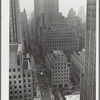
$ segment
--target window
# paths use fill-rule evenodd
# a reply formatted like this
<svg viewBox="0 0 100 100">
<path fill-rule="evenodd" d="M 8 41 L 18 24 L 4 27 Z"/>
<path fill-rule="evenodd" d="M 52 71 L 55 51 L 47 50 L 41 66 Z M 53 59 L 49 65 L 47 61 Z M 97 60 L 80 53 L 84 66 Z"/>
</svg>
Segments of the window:
<svg viewBox="0 0 100 100">
<path fill-rule="evenodd" d="M 15 72 L 16 71 L 14 67 L 13 71 Z"/>
<path fill-rule="evenodd" d="M 9 69 L 9 72 L 11 72 L 11 69 Z"/>
<path fill-rule="evenodd" d="M 14 78 L 16 78 L 15 74 L 13 77 Z"/>
<path fill-rule="evenodd" d="M 11 79 L 11 76 L 9 76 L 9 79 Z"/>
<path fill-rule="evenodd" d="M 9 86 L 9 89 L 12 89 L 12 86 Z"/>
<path fill-rule="evenodd" d="M 29 91 L 30 92 L 31 92 L 30 88 Z"/>
<path fill-rule="evenodd" d="M 25 78 L 24 81 L 25 82 L 26 82 Z"/>
<path fill-rule="evenodd" d="M 9 84 L 12 84 L 11 80 L 10 82 L 9 80 Z"/>
<path fill-rule="evenodd" d="M 17 91 L 15 91 L 15 94 L 17 94 Z"/>
<path fill-rule="evenodd" d="M 23 86 L 26 87 L 26 85 Z"/>
<path fill-rule="evenodd" d="M 12 95 L 10 98 L 13 99 Z"/>
<path fill-rule="evenodd" d="M 16 81 L 14 81 L 14 84 L 16 84 Z"/>
<path fill-rule="evenodd" d="M 31 95 L 28 96 L 31 97 Z"/>
<path fill-rule="evenodd" d="M 26 89 L 24 89 L 24 92 L 26 92 Z"/>
<path fill-rule="evenodd" d="M 30 74 L 28 74 L 28 77 L 30 77 Z"/>
<path fill-rule="evenodd" d="M 20 98 L 22 98 L 22 95 L 20 95 Z"/>
<path fill-rule="evenodd" d="M 30 83 L 28 86 L 29 87 L 31 87 Z"/>
<path fill-rule="evenodd" d="M 22 91 L 19 91 L 19 93 L 22 93 Z"/>
<path fill-rule="evenodd" d="M 15 89 L 17 89 L 17 86 L 14 86 Z"/>
<path fill-rule="evenodd" d="M 25 74 L 22 76 L 25 77 Z"/>
<path fill-rule="evenodd" d="M 10 91 L 10 95 L 11 94 L 14 92 Z"/>
<path fill-rule="evenodd" d="M 28 82 L 30 82 L 30 79 L 28 79 Z"/>
<path fill-rule="evenodd" d="M 20 71 L 20 68 L 18 68 L 18 71 Z"/>
<path fill-rule="evenodd" d="M 21 85 L 19 85 L 19 88 L 21 88 Z"/>
<path fill-rule="evenodd" d="M 21 80 L 19 80 L 19 83 L 21 83 Z"/>
<path fill-rule="evenodd" d="M 21 75 L 18 75 L 18 78 L 21 78 Z"/>
<path fill-rule="evenodd" d="M 16 99 L 19 97 L 15 96 Z"/>
<path fill-rule="evenodd" d="M 17 55 L 17 65 L 20 66 L 20 57 L 21 56 Z"/>
</svg>

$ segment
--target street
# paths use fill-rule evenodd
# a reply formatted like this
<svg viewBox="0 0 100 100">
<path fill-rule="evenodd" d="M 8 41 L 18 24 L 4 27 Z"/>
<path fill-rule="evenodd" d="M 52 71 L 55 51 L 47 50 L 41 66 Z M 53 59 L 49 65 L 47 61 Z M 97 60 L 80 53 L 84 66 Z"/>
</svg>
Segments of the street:
<svg viewBox="0 0 100 100">
<path fill-rule="evenodd" d="M 41 96 L 41 100 L 51 100 L 52 97 L 51 97 L 49 89 L 49 84 L 46 79 L 47 75 L 46 77 L 45 71 L 43 71 L 43 66 L 40 65 L 42 61 L 41 60 L 39 57 L 40 56 L 35 56 L 34 58 L 35 62 L 35 66 L 37 74 L 38 85 L 40 90 Z M 42 72 L 43 74 L 44 75 L 41 74 Z M 52 100 L 53 100 L 53 99 L 52 98 Z"/>
</svg>

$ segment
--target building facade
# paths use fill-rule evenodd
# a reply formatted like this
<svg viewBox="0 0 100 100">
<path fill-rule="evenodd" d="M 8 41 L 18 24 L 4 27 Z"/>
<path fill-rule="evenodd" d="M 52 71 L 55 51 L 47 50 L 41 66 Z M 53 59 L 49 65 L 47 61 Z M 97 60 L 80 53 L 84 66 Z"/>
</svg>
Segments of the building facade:
<svg viewBox="0 0 100 100">
<path fill-rule="evenodd" d="M 69 25 L 71 26 L 69 27 L 73 26 L 73 27 L 77 26 L 78 23 L 81 23 L 81 17 L 80 19 L 77 15 L 76 17 L 76 13 L 72 7 L 69 11 L 68 15 L 65 19 L 66 24 Z"/>
<path fill-rule="evenodd" d="M 86 18 L 87 16 L 86 21 L 86 35 L 85 42 L 86 40 L 85 45 L 86 54 L 85 57 L 85 75 L 84 73 L 85 80 L 83 85 L 84 87 L 83 94 L 80 94 L 84 96 L 81 97 L 81 100 L 96 100 L 96 2 L 97 4 L 96 0 L 87 0 L 87 14 Z"/>
<path fill-rule="evenodd" d="M 30 64 L 30 58 L 24 58 L 23 63 L 23 79 L 24 93 L 24 100 L 33 100 L 34 96 L 36 96 L 36 86 L 35 75 L 34 70 L 33 70 L 31 65 Z"/>
<path fill-rule="evenodd" d="M 35 15 L 36 17 L 40 17 L 40 20 L 42 17 L 42 20 L 45 26 L 50 20 L 50 18 L 53 12 L 59 12 L 59 0 L 40 0 L 42 1 L 38 0 L 34 0 L 34 4 L 35 6 L 34 7 L 35 11 Z"/>
<path fill-rule="evenodd" d="M 23 69 L 22 65 L 23 65 L 22 57 L 23 53 L 22 52 L 22 48 L 21 44 L 11 44 L 10 47 L 10 60 L 9 75 L 9 100 L 24 100 L 24 93 L 23 89 L 24 91 L 23 82 Z"/>
<path fill-rule="evenodd" d="M 51 77 L 52 86 L 58 88 L 65 88 L 63 87 L 68 88 L 72 87 L 71 86 L 70 79 L 70 67 L 68 65 L 67 58 L 63 52 L 58 50 L 56 51 L 52 51 L 54 52 L 49 54 L 49 52 L 46 57 L 46 63 L 48 67 L 48 72 L 50 73 Z"/>
<path fill-rule="evenodd" d="M 80 79 L 81 81 L 80 77 L 82 73 L 83 75 L 85 70 L 84 64 L 85 58 L 85 49 L 81 49 L 83 50 L 81 51 L 77 53 L 78 52 L 73 52 L 73 54 L 71 54 L 71 66 L 70 73 L 74 80 L 76 84 L 74 85 L 79 86 L 81 87 L 80 84 Z"/>
<path fill-rule="evenodd" d="M 77 51 L 78 50 L 79 40 L 76 33 L 74 29 L 70 29 L 70 27 L 68 27 L 64 24 L 66 23 L 60 22 L 51 22 L 53 23 L 49 23 L 47 28 L 43 28 L 41 31 L 41 42 L 42 48 L 44 52 L 44 53 L 49 52 L 55 50 L 62 50 L 67 52 L 69 53 L 66 53 L 70 55 L 73 51 Z"/>
<path fill-rule="evenodd" d="M 27 16 L 25 8 L 23 12 L 21 12 L 21 21 L 22 35 L 23 47 L 23 51 L 25 54 L 29 53 L 29 52 L 31 48 L 30 47 L 31 47 L 30 43 L 30 38 L 31 34 L 30 33 L 28 21 Z M 29 46 L 29 45 L 30 45 L 30 46 Z"/>
<path fill-rule="evenodd" d="M 10 18 L 9 31 L 9 37 L 10 43 L 16 43 L 21 42 L 21 36 L 22 38 L 21 34 L 20 21 L 20 11 L 19 4 L 19 0 L 10 0 Z"/>
</svg>

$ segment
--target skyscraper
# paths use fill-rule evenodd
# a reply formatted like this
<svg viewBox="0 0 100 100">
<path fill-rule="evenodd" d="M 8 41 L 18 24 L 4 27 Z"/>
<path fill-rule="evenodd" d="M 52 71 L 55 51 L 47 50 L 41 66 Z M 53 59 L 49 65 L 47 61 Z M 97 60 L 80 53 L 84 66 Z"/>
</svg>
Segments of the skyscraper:
<svg viewBox="0 0 100 100">
<path fill-rule="evenodd" d="M 87 13 L 86 28 L 86 36 L 85 41 L 86 39 L 85 46 L 86 53 L 85 56 L 85 73 L 84 78 L 85 80 L 83 86 L 84 84 L 84 88 L 83 92 L 80 93 L 84 93 L 80 95 L 82 96 L 81 99 L 82 100 L 96 100 L 96 74 L 95 76 L 96 72 L 96 0 L 87 0 Z"/>
<path fill-rule="evenodd" d="M 24 53 L 29 53 L 29 47 L 30 49 L 29 45 L 30 35 L 29 26 L 27 18 L 26 10 L 24 9 L 23 13 L 22 11 L 21 14 L 21 22 L 22 34 L 22 38 L 24 46 L 23 47 Z"/>
<path fill-rule="evenodd" d="M 19 0 L 10 0 L 10 25 L 9 29 L 10 27 L 9 32 L 10 38 L 9 36 L 10 40 L 10 43 L 16 43 L 21 42 L 21 35 L 20 22 L 20 16 L 19 12 L 20 14 L 19 4 Z"/>
<path fill-rule="evenodd" d="M 85 22 L 86 20 L 85 12 L 83 6 L 80 6 L 79 11 L 77 16 L 81 18 L 82 22 Z"/>
<path fill-rule="evenodd" d="M 50 21 L 50 17 L 52 13 L 57 12 L 59 12 L 59 0 L 34 0 L 34 3 L 35 15 L 39 17 L 40 16 L 41 17 L 42 15 L 44 23 L 46 24 Z"/>
</svg>

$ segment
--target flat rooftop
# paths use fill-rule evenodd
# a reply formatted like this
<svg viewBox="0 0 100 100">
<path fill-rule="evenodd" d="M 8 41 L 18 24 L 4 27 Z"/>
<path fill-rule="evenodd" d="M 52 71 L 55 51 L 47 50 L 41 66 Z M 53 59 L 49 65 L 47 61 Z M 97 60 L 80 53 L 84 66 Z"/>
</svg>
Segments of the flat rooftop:
<svg viewBox="0 0 100 100">
<path fill-rule="evenodd" d="M 57 50 L 52 52 L 57 56 L 62 56 L 63 54 L 61 51 Z"/>
<path fill-rule="evenodd" d="M 54 50 L 52 54 L 53 57 L 56 58 L 59 56 L 63 56 L 66 57 L 66 56 L 63 52 L 62 50 Z"/>
<path fill-rule="evenodd" d="M 24 60 L 23 63 L 23 69 L 28 69 L 28 60 Z"/>
<path fill-rule="evenodd" d="M 8 45 L 10 46 L 9 49 L 10 47 L 10 51 L 15 51 L 13 52 L 22 51 L 22 44 L 14 44 L 16 43 Z"/>
<path fill-rule="evenodd" d="M 79 94 L 74 94 L 65 96 L 66 100 L 80 100 L 80 94 L 78 93 Z"/>
</svg>

